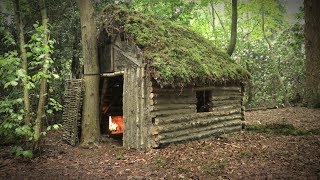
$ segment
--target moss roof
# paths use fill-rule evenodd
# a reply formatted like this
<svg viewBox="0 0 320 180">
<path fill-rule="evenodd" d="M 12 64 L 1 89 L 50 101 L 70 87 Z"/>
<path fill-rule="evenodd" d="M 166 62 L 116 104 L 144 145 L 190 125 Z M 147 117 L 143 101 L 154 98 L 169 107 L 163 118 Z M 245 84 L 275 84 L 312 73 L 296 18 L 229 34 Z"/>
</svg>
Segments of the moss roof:
<svg viewBox="0 0 320 180">
<path fill-rule="evenodd" d="M 161 20 L 154 17 L 113 5 L 106 7 L 102 14 L 102 20 L 104 28 L 108 34 L 114 36 L 120 33 L 124 34 L 127 38 L 131 39 L 142 49 L 144 57 L 147 63 L 151 74 L 158 83 L 163 86 L 177 86 L 202 85 L 210 83 L 214 83 L 237 82 L 246 81 L 250 76 L 248 72 L 238 64 L 233 61 L 226 53 L 214 47 L 212 42 L 195 32 L 186 27 L 167 20 Z"/>
</svg>

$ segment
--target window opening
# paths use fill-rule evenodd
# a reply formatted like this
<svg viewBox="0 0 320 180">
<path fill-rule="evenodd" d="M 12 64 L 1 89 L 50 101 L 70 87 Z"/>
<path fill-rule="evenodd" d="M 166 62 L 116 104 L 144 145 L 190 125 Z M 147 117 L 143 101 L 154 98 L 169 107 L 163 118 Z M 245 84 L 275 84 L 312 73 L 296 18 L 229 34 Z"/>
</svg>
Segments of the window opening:
<svg viewBox="0 0 320 180">
<path fill-rule="evenodd" d="M 197 104 L 197 111 L 198 113 L 203 112 L 210 112 L 210 110 L 212 106 L 211 97 L 211 93 L 212 95 L 211 91 L 207 91 L 205 90 L 203 91 L 198 91 L 196 92 Z"/>
</svg>

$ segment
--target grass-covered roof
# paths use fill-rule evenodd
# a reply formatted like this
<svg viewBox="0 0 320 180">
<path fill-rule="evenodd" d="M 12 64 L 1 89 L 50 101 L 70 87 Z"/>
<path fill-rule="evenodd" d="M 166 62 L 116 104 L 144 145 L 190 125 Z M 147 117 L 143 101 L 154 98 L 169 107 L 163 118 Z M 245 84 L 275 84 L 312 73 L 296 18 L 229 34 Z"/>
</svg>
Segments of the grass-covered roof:
<svg viewBox="0 0 320 180">
<path fill-rule="evenodd" d="M 143 55 L 148 65 L 151 74 L 158 83 L 163 86 L 177 86 L 204 85 L 210 83 L 239 82 L 245 81 L 249 78 L 249 74 L 246 70 L 236 63 L 224 52 L 214 47 L 212 42 L 195 32 L 186 27 L 167 20 L 157 19 L 152 16 L 145 15 L 139 12 L 112 5 L 106 7 L 102 14 L 102 20 L 104 28 L 110 36 L 115 36 L 121 33 L 127 38 L 132 39 L 143 52 Z"/>
</svg>

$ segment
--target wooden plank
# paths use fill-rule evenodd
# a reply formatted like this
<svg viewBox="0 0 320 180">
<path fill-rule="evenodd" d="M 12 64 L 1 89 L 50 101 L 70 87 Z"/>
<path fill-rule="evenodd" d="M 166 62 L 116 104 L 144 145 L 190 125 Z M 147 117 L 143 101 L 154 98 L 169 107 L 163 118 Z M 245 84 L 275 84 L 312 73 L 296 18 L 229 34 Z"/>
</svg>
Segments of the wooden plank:
<svg viewBox="0 0 320 180">
<path fill-rule="evenodd" d="M 152 99 L 149 98 L 149 96 L 151 92 L 151 85 L 150 87 L 151 82 L 151 78 L 150 78 L 148 73 L 143 76 L 145 76 L 144 81 L 145 79 L 145 126 L 148 127 L 144 129 L 146 138 L 146 147 L 151 147 L 154 142 L 152 138 L 150 133 L 150 129 L 153 125 L 152 122 L 150 106 L 150 103 Z"/>
<path fill-rule="evenodd" d="M 121 50 L 121 48 L 114 44 L 112 46 L 113 50 L 114 49 L 124 56 L 125 57 L 135 64 L 139 67 L 141 66 L 141 64 L 138 59 L 135 58 L 131 56 L 127 53 Z"/>
<path fill-rule="evenodd" d="M 141 148 L 141 144 L 142 134 L 141 134 L 143 126 L 142 128 L 141 123 L 141 113 L 143 113 L 142 110 L 141 103 L 142 99 L 141 92 L 141 82 L 142 84 L 141 73 L 140 68 L 137 68 L 135 72 L 136 72 L 136 102 L 137 112 L 136 118 L 137 116 L 136 123 L 137 134 L 136 145 L 136 149 L 140 149 Z"/>
<path fill-rule="evenodd" d="M 129 147 L 129 139 L 130 133 L 129 126 L 130 128 L 129 121 L 129 103 L 127 103 L 129 100 L 128 93 L 129 95 L 129 78 L 128 73 L 129 73 L 127 68 L 125 68 L 124 76 L 123 93 L 123 108 L 124 124 L 123 141 L 123 146 L 127 148 Z"/>
<path fill-rule="evenodd" d="M 145 102 L 145 79 L 144 75 L 145 71 L 143 67 L 141 68 L 140 69 L 140 81 L 141 79 L 140 88 L 140 102 L 139 100 L 140 106 L 140 118 L 139 116 L 140 122 L 140 130 L 141 134 L 140 143 L 140 149 L 142 149 L 146 148 L 146 138 L 145 129 L 150 128 L 146 125 L 145 120 L 145 107 L 146 103 Z"/>
</svg>

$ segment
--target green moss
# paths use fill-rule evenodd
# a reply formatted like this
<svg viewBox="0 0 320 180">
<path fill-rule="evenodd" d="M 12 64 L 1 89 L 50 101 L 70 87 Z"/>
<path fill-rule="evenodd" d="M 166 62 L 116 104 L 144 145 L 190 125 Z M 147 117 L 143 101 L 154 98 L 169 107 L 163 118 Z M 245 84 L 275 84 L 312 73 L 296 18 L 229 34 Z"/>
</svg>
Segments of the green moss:
<svg viewBox="0 0 320 180">
<path fill-rule="evenodd" d="M 102 17 L 105 23 L 104 26 L 109 35 L 115 36 L 120 33 L 124 34 L 127 38 L 131 39 L 142 49 L 145 59 L 149 64 L 151 74 L 160 85 L 167 86 L 175 86 L 202 85 L 210 83 L 240 82 L 245 81 L 250 77 L 249 73 L 238 64 L 233 61 L 226 53 L 214 47 L 211 42 L 202 36 L 186 27 L 177 24 L 170 21 L 157 19 L 152 16 L 148 16 L 138 12 L 111 5 L 104 10 Z"/>
</svg>

